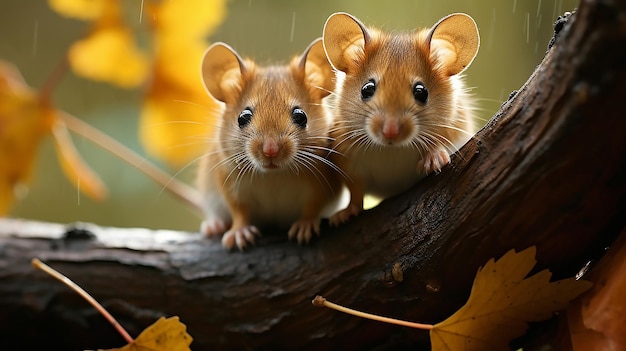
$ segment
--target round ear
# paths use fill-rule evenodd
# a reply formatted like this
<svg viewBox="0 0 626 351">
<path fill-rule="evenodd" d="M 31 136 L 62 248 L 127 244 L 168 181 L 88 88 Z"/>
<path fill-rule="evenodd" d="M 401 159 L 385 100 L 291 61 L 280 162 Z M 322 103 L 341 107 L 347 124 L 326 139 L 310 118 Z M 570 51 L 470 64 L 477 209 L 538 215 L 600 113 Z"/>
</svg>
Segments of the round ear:
<svg viewBox="0 0 626 351">
<path fill-rule="evenodd" d="M 206 51 L 202 60 L 201 69 L 202 77 L 204 85 L 208 93 L 218 100 L 224 102 L 237 98 L 231 95 L 241 91 L 242 78 L 246 71 L 246 66 L 243 60 L 231 47 L 224 43 L 218 42 L 210 46 Z"/>
<path fill-rule="evenodd" d="M 449 75 L 459 74 L 469 66 L 477 54 L 480 42 L 478 29 L 476 23 L 469 15 L 462 13 L 454 13 L 443 18 L 432 27 L 426 38 L 426 43 L 430 50 L 431 59 L 436 57 L 436 61 L 441 62 Z"/>
<path fill-rule="evenodd" d="M 334 76 L 334 71 L 326 56 L 323 45 L 322 38 L 318 38 L 309 45 L 300 58 L 299 68 L 304 74 L 305 80 L 307 84 L 320 99 L 330 94 L 335 89 Z"/>
<path fill-rule="evenodd" d="M 328 59 L 334 68 L 341 71 L 346 72 L 354 65 L 353 60 L 359 56 L 364 54 L 365 47 L 371 39 L 366 27 L 356 18 L 347 13 L 340 12 L 330 15 L 324 26 L 323 33 L 323 45 Z"/>
</svg>

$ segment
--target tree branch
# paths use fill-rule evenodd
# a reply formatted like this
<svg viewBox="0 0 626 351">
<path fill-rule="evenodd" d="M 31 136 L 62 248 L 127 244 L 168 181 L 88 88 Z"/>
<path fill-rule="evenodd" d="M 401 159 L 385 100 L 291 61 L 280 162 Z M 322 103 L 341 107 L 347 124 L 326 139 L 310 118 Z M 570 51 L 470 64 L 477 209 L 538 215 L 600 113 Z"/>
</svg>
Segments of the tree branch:
<svg viewBox="0 0 626 351">
<path fill-rule="evenodd" d="M 430 176 L 408 192 L 388 200 L 339 228 L 322 228 L 322 238 L 303 248 L 286 241 L 285 229 L 267 230 L 257 246 L 245 253 L 226 253 L 218 243 L 195 234 L 88 226 L 68 233 L 65 226 L 13 220 L 0 220 L 0 349 L 48 347 L 61 344 L 59 349 L 115 347 L 124 343 L 97 313 L 67 289 L 29 266 L 31 257 L 38 257 L 73 279 L 98 299 L 134 336 L 162 315 L 179 315 L 194 338 L 192 349 L 342 349 L 428 347 L 427 333 L 360 319 L 311 306 L 311 300 L 317 293 L 343 305 L 401 319 L 430 323 L 441 321 L 466 301 L 476 269 L 491 257 L 498 257 L 510 249 L 537 245 L 538 269 L 549 267 L 557 278 L 574 274 L 588 260 L 599 256 L 625 226 L 626 201 L 626 119 L 623 112 L 626 76 L 626 1 L 582 1 L 578 12 L 525 85 L 516 93 L 472 140 L 457 153 L 439 175 Z M 39 345 L 35 334 L 46 341 Z M 75 237 L 90 232 L 84 239 Z"/>
</svg>

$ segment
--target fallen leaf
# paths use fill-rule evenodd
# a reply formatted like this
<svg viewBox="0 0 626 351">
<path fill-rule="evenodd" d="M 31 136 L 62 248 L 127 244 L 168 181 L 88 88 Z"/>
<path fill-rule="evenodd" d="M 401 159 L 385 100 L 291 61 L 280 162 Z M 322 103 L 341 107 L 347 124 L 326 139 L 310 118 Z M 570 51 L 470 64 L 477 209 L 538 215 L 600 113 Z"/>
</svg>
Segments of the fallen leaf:
<svg viewBox="0 0 626 351">
<path fill-rule="evenodd" d="M 178 316 L 168 318 L 162 317 L 153 324 L 145 329 L 132 343 L 120 348 L 110 349 L 100 351 L 190 351 L 189 346 L 193 339 L 186 331 L 186 326 L 180 322 Z"/>
<path fill-rule="evenodd" d="M 550 318 L 554 312 L 564 309 L 570 301 L 592 286 L 590 282 L 571 278 L 550 283 L 551 273 L 546 269 L 530 277 L 525 278 L 536 264 L 534 246 L 517 253 L 512 249 L 497 261 L 491 259 L 477 272 L 469 299 L 463 307 L 443 322 L 436 324 L 430 332 L 432 351 L 487 350 L 509 350 L 508 344 L 513 338 L 523 335 L 527 328 L 527 322 L 544 320 Z"/>
<path fill-rule="evenodd" d="M 186 332 L 186 326 L 180 322 L 178 316 L 168 318 L 162 317 L 139 334 L 140 335 L 134 340 L 119 323 L 115 319 L 98 301 L 72 280 L 36 258 L 31 260 L 34 267 L 45 272 L 69 287 L 81 296 L 102 314 L 122 335 L 127 340 L 128 344 L 123 347 L 99 351 L 190 351 L 189 346 L 193 340 L 191 336 Z"/>
</svg>

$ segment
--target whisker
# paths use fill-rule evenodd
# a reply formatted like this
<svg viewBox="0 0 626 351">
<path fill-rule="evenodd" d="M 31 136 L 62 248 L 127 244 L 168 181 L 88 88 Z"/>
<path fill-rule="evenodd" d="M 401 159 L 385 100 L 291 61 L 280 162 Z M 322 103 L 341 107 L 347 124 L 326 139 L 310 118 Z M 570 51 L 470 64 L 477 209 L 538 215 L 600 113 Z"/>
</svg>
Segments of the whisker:
<svg viewBox="0 0 626 351">
<path fill-rule="evenodd" d="M 315 165 L 315 158 L 317 155 L 303 151 L 298 151 L 296 154 L 294 159 L 304 167 L 312 174 L 314 175 L 318 182 L 325 183 L 328 188 L 332 191 L 332 187 L 329 181 L 324 175 Z"/>
<path fill-rule="evenodd" d="M 442 124 L 422 124 L 422 126 L 435 127 L 445 128 L 453 130 L 460 132 L 469 136 L 472 136 L 476 133 L 468 132 L 468 131 L 458 127 L 450 125 Z"/>
<path fill-rule="evenodd" d="M 343 177 L 346 179 L 349 179 L 349 177 L 341 168 L 336 165 L 331 161 L 323 157 L 311 152 L 304 150 L 303 151 L 299 151 L 312 158 L 327 165 L 328 166 L 333 170 L 337 172 Z"/>
<path fill-rule="evenodd" d="M 204 110 L 217 112 L 216 115 L 222 115 L 221 111 L 223 110 L 223 107 L 217 107 L 219 108 L 207 106 L 197 103 L 186 100 L 173 99 L 169 101 L 186 104 L 193 106 L 198 107 Z"/>
</svg>

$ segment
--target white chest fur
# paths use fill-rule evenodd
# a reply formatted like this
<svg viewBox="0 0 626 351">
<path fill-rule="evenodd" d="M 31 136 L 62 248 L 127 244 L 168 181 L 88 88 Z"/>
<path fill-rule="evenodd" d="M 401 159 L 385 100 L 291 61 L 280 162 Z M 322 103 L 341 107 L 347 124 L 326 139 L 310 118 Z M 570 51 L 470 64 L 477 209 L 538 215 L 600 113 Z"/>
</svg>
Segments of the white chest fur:
<svg viewBox="0 0 626 351">
<path fill-rule="evenodd" d="M 310 199 L 312 190 L 305 181 L 292 174 L 273 172 L 268 173 L 257 174 L 247 179 L 242 179 L 237 186 L 237 198 L 241 199 L 243 203 L 248 209 L 252 222 L 261 224 L 266 223 L 270 224 L 287 225 L 298 219 L 305 204 Z"/>
<path fill-rule="evenodd" d="M 406 147 L 373 147 L 363 152 L 355 152 L 351 163 L 352 173 L 359 177 L 363 183 L 365 193 L 383 197 L 391 196 L 407 190 L 424 176 L 417 173 L 417 163 L 422 157 L 417 149 Z"/>
</svg>

